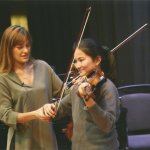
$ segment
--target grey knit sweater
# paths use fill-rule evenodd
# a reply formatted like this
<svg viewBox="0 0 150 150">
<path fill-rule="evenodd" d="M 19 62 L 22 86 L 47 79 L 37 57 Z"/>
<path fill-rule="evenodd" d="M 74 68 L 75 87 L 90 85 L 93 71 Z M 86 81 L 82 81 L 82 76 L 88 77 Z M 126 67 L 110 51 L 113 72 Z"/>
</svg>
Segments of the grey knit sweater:
<svg viewBox="0 0 150 150">
<path fill-rule="evenodd" d="M 73 90 L 65 97 L 61 100 L 59 109 L 58 110 L 55 119 L 58 119 L 62 117 L 72 113 L 73 121 L 73 127 L 72 146 L 72 150 L 117 150 L 119 146 L 119 142 L 117 140 L 117 132 L 115 128 L 115 123 L 117 120 L 119 116 L 120 112 L 119 110 L 120 102 L 117 90 L 113 83 L 108 79 L 107 80 L 98 90 L 97 88 L 97 94 L 95 100 L 96 104 L 94 106 L 87 109 L 85 108 L 85 104 L 83 100 L 78 97 L 77 95 L 78 85 L 74 86 Z"/>
</svg>

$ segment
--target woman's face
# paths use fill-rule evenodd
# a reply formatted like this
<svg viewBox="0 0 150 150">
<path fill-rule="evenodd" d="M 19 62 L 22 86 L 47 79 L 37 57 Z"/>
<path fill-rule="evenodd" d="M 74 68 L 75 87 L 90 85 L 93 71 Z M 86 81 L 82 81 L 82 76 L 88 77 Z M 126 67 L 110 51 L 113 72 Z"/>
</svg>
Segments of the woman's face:
<svg viewBox="0 0 150 150">
<path fill-rule="evenodd" d="M 14 64 L 26 64 L 24 63 L 28 62 L 30 54 L 30 45 L 28 41 L 27 41 L 23 43 L 21 43 L 13 47 L 12 52 Z"/>
<path fill-rule="evenodd" d="M 77 49 L 75 53 L 75 65 L 76 69 L 80 72 L 80 76 L 82 76 L 86 75 L 87 76 L 93 69 L 97 69 L 95 70 L 99 69 L 99 65 L 101 60 L 101 58 L 99 55 L 93 62 L 93 59 L 89 56 L 84 53 L 84 52 L 79 49 Z"/>
</svg>

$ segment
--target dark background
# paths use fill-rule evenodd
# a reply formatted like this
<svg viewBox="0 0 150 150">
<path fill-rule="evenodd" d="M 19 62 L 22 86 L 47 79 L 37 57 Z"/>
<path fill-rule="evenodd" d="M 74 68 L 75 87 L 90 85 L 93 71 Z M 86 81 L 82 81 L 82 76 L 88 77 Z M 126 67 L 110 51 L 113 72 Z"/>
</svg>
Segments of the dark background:
<svg viewBox="0 0 150 150">
<path fill-rule="evenodd" d="M 57 75 L 66 72 L 71 58 L 73 53 L 72 48 L 73 43 L 76 41 L 79 33 L 86 8 L 91 7 L 91 11 L 88 22 L 83 35 L 83 38 L 92 38 L 102 45 L 107 46 L 111 49 L 115 47 L 138 29 L 145 24 L 150 22 L 150 0 L 138 0 L 126 1 L 106 0 L 102 1 L 94 0 L 88 0 L 84 1 L 80 0 L 74 1 L 60 1 L 56 0 L 54 1 L 46 0 L 36 1 L 31 0 L 29 1 L 25 0 L 15 1 L 0 0 L 0 39 L 2 34 L 7 27 L 11 25 L 10 17 L 14 11 L 18 14 L 26 13 L 28 19 L 28 23 L 29 31 L 33 37 L 32 52 L 33 57 L 37 59 L 41 59 L 46 61 L 49 65 L 55 66 Z M 119 78 L 119 87 L 122 86 L 138 84 L 150 84 L 150 44 L 149 40 L 150 36 L 150 30 L 148 25 L 148 28 L 132 39 L 116 51 L 114 54 L 116 58 L 118 76 Z M 6 145 L 7 127 L 2 123 L 0 135 L 1 137 L 0 145 Z M 55 123 L 55 127 L 60 130 L 55 131 L 61 137 L 62 124 L 61 126 Z M 61 142 L 57 139 L 60 147 L 64 147 L 64 141 Z M 71 145 L 66 142 L 69 147 Z M 66 140 L 63 136 L 63 140 Z"/>
<path fill-rule="evenodd" d="M 125 1 L 115 1 L 111 0 L 99 1 L 94 0 L 88 1 L 56 1 L 32 1 L 34 0 L 28 1 L 23 0 L 17 1 L 0 1 L 0 37 L 6 28 L 11 25 L 10 22 L 11 9 L 15 7 L 17 12 L 24 10 L 26 13 L 28 19 L 28 23 L 29 31 L 33 38 L 32 50 L 32 54 L 34 58 L 44 60 L 51 65 L 56 66 L 56 74 L 66 73 L 73 51 L 72 50 L 72 45 L 77 39 L 80 29 L 86 8 L 91 7 L 91 11 L 88 22 L 83 35 L 83 38 L 92 38 L 102 45 L 107 46 L 112 49 L 124 40 L 142 26 L 150 21 L 150 1 L 139 0 Z M 120 48 L 114 53 L 116 58 L 118 75 L 119 79 L 119 86 L 150 83 L 150 61 L 149 38 L 150 36 L 149 27 Z"/>
</svg>

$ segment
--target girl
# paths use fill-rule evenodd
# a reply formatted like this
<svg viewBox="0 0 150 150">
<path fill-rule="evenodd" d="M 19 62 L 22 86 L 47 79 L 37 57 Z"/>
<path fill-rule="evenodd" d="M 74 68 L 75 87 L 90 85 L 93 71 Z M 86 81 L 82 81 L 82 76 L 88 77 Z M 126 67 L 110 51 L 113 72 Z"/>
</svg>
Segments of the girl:
<svg viewBox="0 0 150 150">
<path fill-rule="evenodd" d="M 74 86 L 71 92 L 64 98 L 60 102 L 59 108 L 55 114 L 56 106 L 52 104 L 45 106 L 45 114 L 56 118 L 53 119 L 58 119 L 71 113 L 72 113 L 73 123 L 73 127 L 72 146 L 72 150 L 81 150 L 85 149 L 90 150 L 117 150 L 119 146 L 117 139 L 117 132 L 115 128 L 115 123 L 119 116 L 119 109 L 120 103 L 118 93 L 116 88 L 113 82 L 116 82 L 116 74 L 114 57 L 112 53 L 105 47 L 100 47 L 94 40 L 90 39 L 83 39 L 80 44 L 78 49 L 76 50 L 75 57 L 75 66 L 78 70 L 81 76 L 87 76 L 94 68 L 98 73 L 98 71 L 103 72 L 107 78 L 106 82 L 104 82 L 101 86 L 97 86 L 95 93 L 95 98 L 93 99 L 89 97 L 84 87 L 92 87 L 89 83 L 85 82 Z M 82 98 L 78 97 L 77 92 L 79 92 Z"/>
</svg>

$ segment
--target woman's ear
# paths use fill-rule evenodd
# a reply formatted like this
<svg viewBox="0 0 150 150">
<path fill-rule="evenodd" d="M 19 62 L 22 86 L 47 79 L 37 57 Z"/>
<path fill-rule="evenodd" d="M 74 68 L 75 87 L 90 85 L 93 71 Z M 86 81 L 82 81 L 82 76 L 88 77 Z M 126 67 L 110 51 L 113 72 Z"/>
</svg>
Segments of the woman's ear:
<svg viewBox="0 0 150 150">
<path fill-rule="evenodd" d="M 97 66 L 100 64 L 101 60 L 101 56 L 97 56 L 95 60 L 96 67 Z"/>
</svg>

